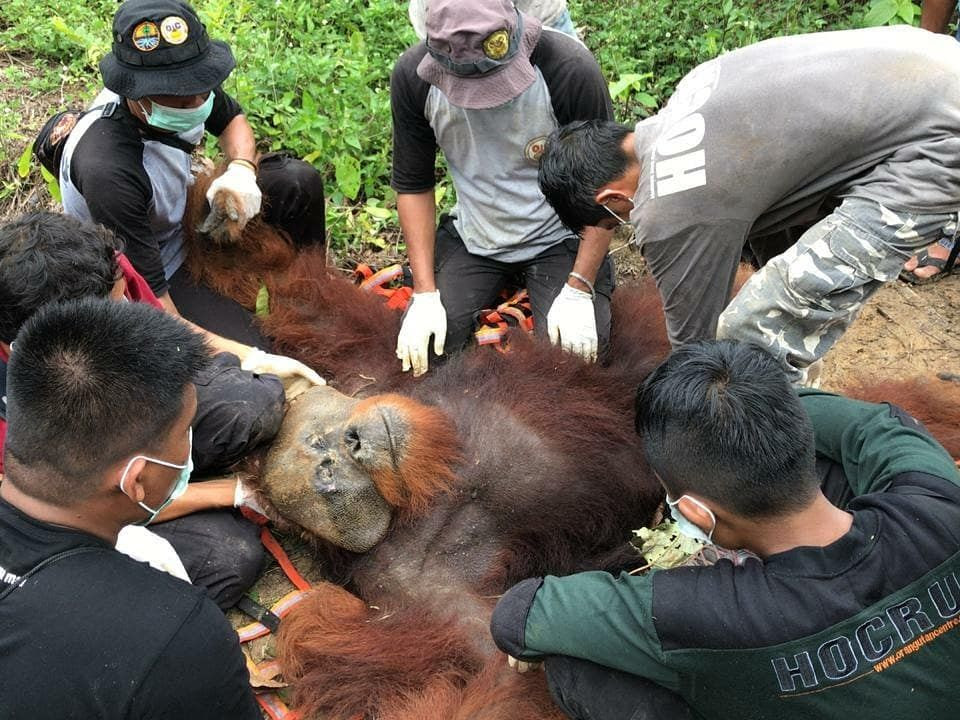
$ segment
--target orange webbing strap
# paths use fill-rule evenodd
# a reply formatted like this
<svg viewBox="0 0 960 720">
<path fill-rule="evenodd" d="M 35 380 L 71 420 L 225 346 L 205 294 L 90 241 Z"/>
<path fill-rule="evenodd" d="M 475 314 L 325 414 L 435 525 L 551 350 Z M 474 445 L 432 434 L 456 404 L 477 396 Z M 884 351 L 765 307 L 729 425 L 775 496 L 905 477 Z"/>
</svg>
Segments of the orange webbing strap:
<svg viewBox="0 0 960 720">
<path fill-rule="evenodd" d="M 299 714 L 289 709 L 277 693 L 271 692 L 254 695 L 260 706 L 272 720 L 299 720 Z"/>
<path fill-rule="evenodd" d="M 295 587 L 302 591 L 306 591 L 310 589 L 310 584 L 301 575 L 292 563 L 286 553 L 274 537 L 266 526 L 261 526 L 261 541 L 266 548 L 275 558 L 287 577 Z"/>
<path fill-rule="evenodd" d="M 521 289 L 512 296 L 508 298 L 494 309 L 480 311 L 476 316 L 479 327 L 473 334 L 478 345 L 496 345 L 498 350 L 502 350 L 502 342 L 510 327 L 515 326 L 526 332 L 532 331 L 533 327 L 532 309 L 526 289 Z"/>
<path fill-rule="evenodd" d="M 386 299 L 386 306 L 392 309 L 401 311 L 405 310 L 413 293 L 413 288 L 402 284 L 398 287 L 389 288 L 385 286 L 398 280 L 402 283 L 403 269 L 399 264 L 390 265 L 376 272 L 369 266 L 365 264 L 359 264 L 354 271 L 354 278 L 363 291 L 376 294 Z"/>
<path fill-rule="evenodd" d="M 302 576 L 290 560 L 285 551 L 266 526 L 269 521 L 267 517 L 246 507 L 242 507 L 241 512 L 246 518 L 261 528 L 260 540 L 264 546 L 276 560 L 283 571 L 292 584 L 301 591 L 309 590 L 311 586 Z"/>
</svg>

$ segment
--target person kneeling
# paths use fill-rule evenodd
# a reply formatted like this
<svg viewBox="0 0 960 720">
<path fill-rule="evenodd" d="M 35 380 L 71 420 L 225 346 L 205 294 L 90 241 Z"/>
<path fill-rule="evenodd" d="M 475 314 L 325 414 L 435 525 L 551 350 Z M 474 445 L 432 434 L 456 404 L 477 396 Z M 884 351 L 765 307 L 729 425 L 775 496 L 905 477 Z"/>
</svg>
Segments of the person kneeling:
<svg viewBox="0 0 960 720">
<path fill-rule="evenodd" d="M 680 347 L 651 375 L 638 393 L 636 423 L 650 464 L 662 482 L 679 531 L 724 547 L 746 549 L 758 556 L 736 565 L 727 559 L 706 567 L 682 567 L 636 576 L 596 572 L 525 580 L 504 594 L 492 617 L 492 633 L 499 648 L 525 663 L 543 658 L 554 698 L 571 717 L 598 720 L 695 717 L 756 719 L 849 718 L 878 707 L 883 718 L 955 719 L 960 693 L 954 678 L 960 655 L 957 573 L 960 569 L 960 477 L 952 459 L 918 422 L 896 406 L 860 402 L 816 390 L 793 391 L 776 360 L 758 347 L 729 341 L 707 341 Z"/>
</svg>

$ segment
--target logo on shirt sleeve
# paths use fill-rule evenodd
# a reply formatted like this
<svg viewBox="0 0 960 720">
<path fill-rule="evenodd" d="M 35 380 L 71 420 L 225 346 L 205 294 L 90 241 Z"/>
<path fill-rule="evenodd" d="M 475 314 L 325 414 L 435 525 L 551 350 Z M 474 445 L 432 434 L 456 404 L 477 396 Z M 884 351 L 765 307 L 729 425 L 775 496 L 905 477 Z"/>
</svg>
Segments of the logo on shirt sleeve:
<svg viewBox="0 0 960 720">
<path fill-rule="evenodd" d="M 546 135 L 542 135 L 530 140 L 526 145 L 524 151 L 524 155 L 527 160 L 534 164 L 537 164 L 546 147 L 547 139 L 548 139 Z"/>
</svg>

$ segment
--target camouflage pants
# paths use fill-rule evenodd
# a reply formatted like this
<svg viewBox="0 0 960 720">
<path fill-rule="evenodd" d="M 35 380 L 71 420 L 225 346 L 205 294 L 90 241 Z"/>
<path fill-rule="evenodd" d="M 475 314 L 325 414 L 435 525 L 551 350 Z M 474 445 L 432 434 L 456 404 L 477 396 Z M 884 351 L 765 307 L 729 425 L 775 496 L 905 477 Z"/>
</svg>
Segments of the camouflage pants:
<svg viewBox="0 0 960 720">
<path fill-rule="evenodd" d="M 834 212 L 807 230 L 794 246 L 772 259 L 749 280 L 720 317 L 717 336 L 753 342 L 765 348 L 781 362 L 794 383 L 805 383 L 808 367 L 828 351 L 853 321 L 868 298 L 885 282 L 897 277 L 905 261 L 916 251 L 946 236 L 953 237 L 957 230 L 958 213 L 914 213 L 890 210 L 879 203 L 859 198 L 847 198 Z"/>
</svg>

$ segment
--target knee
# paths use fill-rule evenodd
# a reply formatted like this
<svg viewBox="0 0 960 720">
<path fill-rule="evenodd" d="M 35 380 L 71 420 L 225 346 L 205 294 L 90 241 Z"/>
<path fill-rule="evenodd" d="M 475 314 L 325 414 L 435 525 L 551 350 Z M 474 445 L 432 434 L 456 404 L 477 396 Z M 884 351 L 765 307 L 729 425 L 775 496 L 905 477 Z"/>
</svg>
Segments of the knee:
<svg viewBox="0 0 960 720">
<path fill-rule="evenodd" d="M 194 461 L 198 470 L 207 471 L 228 467 L 256 447 L 273 439 L 279 429 L 283 416 L 284 392 L 282 383 L 278 378 L 267 375 L 257 375 L 241 370 L 236 356 L 225 353 L 217 355 L 211 368 L 197 379 L 197 412 L 194 419 Z"/>
<path fill-rule="evenodd" d="M 222 609 L 233 607 L 260 576 L 266 564 L 266 555 L 259 537 L 259 529 L 252 523 L 232 513 L 226 513 L 228 521 L 216 537 L 209 539 L 213 546 L 207 557 L 209 565 L 203 577 L 203 583 L 211 599 Z"/>
</svg>

